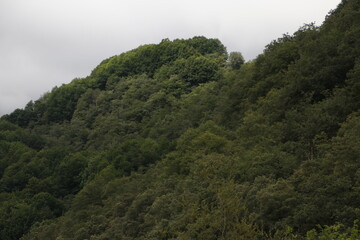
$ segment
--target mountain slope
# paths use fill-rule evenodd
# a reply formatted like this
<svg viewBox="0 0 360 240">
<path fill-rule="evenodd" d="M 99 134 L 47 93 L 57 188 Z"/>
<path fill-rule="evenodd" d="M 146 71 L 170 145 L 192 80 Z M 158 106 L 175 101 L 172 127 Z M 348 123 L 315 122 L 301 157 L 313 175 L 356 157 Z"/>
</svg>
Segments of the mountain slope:
<svg viewBox="0 0 360 240">
<path fill-rule="evenodd" d="M 226 48 L 217 40 L 201 37 L 185 40 L 164 40 L 158 45 L 146 45 L 103 61 L 88 77 L 54 89 L 35 102 L 4 117 L 0 125 L 1 153 L 1 204 L 0 233 L 2 239 L 54 239 L 323 239 L 320 237 L 358 239 L 359 200 L 360 134 L 360 37 L 360 2 L 353 0 L 342 2 L 327 18 L 322 26 L 305 25 L 292 35 L 285 35 L 269 44 L 261 55 L 237 69 L 231 68 L 232 64 L 226 61 Z M 318 225 L 330 226 L 318 231 L 313 229 Z"/>
</svg>

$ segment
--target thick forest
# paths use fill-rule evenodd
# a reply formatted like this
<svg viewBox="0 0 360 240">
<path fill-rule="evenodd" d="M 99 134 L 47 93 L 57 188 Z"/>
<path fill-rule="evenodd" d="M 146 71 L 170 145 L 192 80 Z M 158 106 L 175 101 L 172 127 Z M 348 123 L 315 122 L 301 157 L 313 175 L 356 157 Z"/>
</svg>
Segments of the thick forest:
<svg viewBox="0 0 360 240">
<path fill-rule="evenodd" d="M 225 46 L 218 40 L 199 37 L 189 39 L 163 40 L 158 44 L 145 45 L 104 60 L 88 76 L 54 88 L 39 99 L 28 103 L 23 109 L 19 109 L 0 118 L 0 240 L 115 240 L 196 239 L 200 240 L 283 239 L 360 239 L 360 0 L 343 0 L 336 9 L 330 12 L 322 26 L 304 25 L 292 35 L 285 35 L 267 45 L 262 54 L 252 61 L 245 62 L 240 52 L 228 53 Z"/>
</svg>

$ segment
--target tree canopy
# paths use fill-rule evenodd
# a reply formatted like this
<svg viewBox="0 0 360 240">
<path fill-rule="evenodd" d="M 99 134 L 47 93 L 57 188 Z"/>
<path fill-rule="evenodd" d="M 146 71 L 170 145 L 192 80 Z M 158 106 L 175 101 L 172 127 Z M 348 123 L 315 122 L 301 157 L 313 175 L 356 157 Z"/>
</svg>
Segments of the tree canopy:
<svg viewBox="0 0 360 240">
<path fill-rule="evenodd" d="M 255 60 L 245 62 L 240 52 L 227 53 L 225 47 L 219 40 L 196 37 L 189 39 L 163 40 L 158 44 L 145 45 L 105 60 L 96 67 L 89 76 L 55 88 L 29 104 L 0 119 L 0 240 L 59 239 L 165 239 L 308 239 L 359 239 L 360 199 L 360 30 L 359 26 L 360 4 L 355 0 L 344 0 L 327 18 L 322 26 L 305 25 L 292 35 L 285 35 L 271 42 Z"/>
</svg>

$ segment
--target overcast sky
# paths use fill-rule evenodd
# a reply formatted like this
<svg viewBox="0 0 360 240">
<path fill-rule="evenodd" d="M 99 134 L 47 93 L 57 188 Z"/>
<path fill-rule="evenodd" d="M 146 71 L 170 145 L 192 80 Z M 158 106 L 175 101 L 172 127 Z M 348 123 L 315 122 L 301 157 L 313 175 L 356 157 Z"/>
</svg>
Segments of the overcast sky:
<svg viewBox="0 0 360 240">
<path fill-rule="evenodd" d="M 37 99 L 44 93 L 51 90 L 54 86 L 69 82 L 76 77 L 84 77 L 90 74 L 91 70 L 104 59 L 149 43 L 159 43 L 162 39 L 189 38 L 196 36 L 203 36 L 220 39 L 229 51 L 241 51 L 247 61 L 252 59 L 262 52 L 266 45 L 286 32 L 291 34 L 304 24 L 314 22 L 320 26 L 328 12 L 339 4 L 341 0 L 150 0 L 0 0 L 0 116 L 17 108 L 23 108 L 28 101 Z"/>
</svg>

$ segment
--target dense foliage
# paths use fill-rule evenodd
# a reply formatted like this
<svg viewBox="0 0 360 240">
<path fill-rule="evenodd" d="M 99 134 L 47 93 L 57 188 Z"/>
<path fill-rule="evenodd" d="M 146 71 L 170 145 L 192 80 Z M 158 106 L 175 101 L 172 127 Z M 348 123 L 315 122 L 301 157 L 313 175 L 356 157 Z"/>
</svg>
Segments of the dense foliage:
<svg viewBox="0 0 360 240">
<path fill-rule="evenodd" d="M 337 9 L 331 12 L 322 26 L 305 25 L 292 35 L 285 35 L 269 44 L 255 60 L 245 63 L 240 52 L 230 53 L 228 61 L 226 49 L 218 40 L 196 37 L 186 40 L 163 40 L 160 44 L 146 45 L 103 61 L 89 76 L 55 88 L 36 101 L 0 119 L 0 240 L 57 239 L 205 239 L 359 239 L 360 195 L 360 2 L 356 0 L 344 0 Z"/>
</svg>

